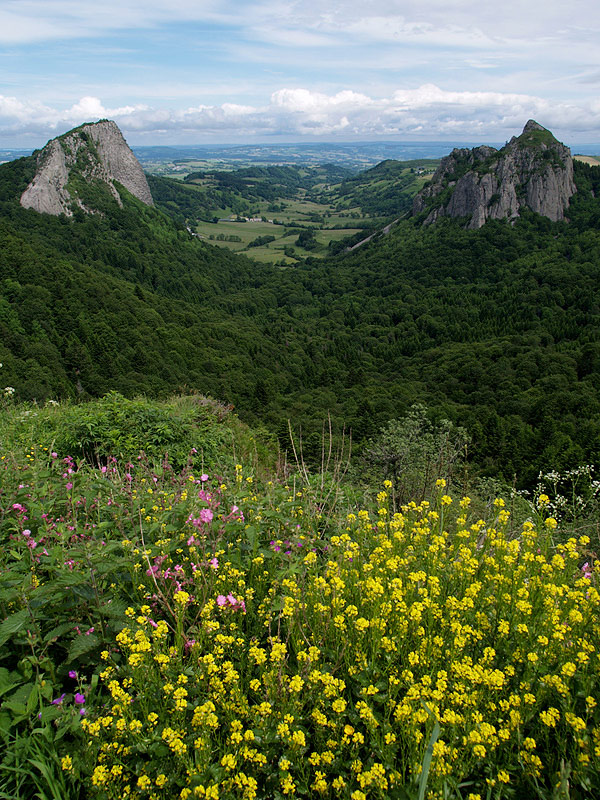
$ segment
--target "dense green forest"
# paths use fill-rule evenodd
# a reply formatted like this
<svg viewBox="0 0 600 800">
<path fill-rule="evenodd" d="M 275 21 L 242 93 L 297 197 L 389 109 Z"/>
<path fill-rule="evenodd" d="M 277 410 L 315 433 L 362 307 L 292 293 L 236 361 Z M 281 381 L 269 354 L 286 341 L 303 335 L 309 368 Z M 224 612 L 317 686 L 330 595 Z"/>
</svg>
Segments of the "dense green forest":
<svg viewBox="0 0 600 800">
<path fill-rule="evenodd" d="M 444 417 L 467 428 L 472 438 L 470 460 L 473 471 L 531 484 L 541 468 L 566 468 L 596 460 L 600 454 L 600 205 L 600 169 L 576 162 L 577 193 L 572 200 L 568 223 L 553 223 L 530 212 L 515 223 L 489 222 L 478 231 L 465 231 L 457 220 L 446 220 L 424 230 L 416 220 L 405 220 L 357 250 L 320 261 L 311 258 L 285 269 L 254 262 L 200 241 L 162 212 L 127 196 L 123 210 L 107 199 L 102 214 L 53 217 L 20 208 L 17 199 L 33 173 L 32 158 L 0 165 L 0 385 L 15 388 L 15 397 L 43 402 L 54 397 L 89 398 L 116 390 L 128 396 L 144 393 L 158 397 L 179 390 L 199 390 L 235 407 L 243 418 L 267 425 L 285 444 L 289 418 L 302 430 L 306 457 L 319 456 L 322 423 L 330 413 L 337 429 L 351 430 L 356 451 L 389 420 L 403 415 L 416 401 L 428 405 L 432 419 Z M 170 201 L 165 194 L 157 198 L 159 206 Z M 174 191 L 171 201 L 176 206 L 180 193 Z"/>
</svg>

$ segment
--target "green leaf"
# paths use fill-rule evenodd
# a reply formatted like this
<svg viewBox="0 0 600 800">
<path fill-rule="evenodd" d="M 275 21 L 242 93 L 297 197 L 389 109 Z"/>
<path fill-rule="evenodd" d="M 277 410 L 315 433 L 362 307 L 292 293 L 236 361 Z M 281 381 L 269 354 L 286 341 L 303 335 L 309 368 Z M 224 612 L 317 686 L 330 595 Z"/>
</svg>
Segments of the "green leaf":
<svg viewBox="0 0 600 800">
<path fill-rule="evenodd" d="M 61 624 L 54 628 L 50 631 L 44 636 L 44 642 L 49 642 L 54 639 L 58 639 L 62 635 L 73 630 L 73 623 L 69 622 Z"/>
<path fill-rule="evenodd" d="M 111 598 L 110 602 L 105 603 L 99 610 L 102 615 L 111 618 L 121 619 L 125 617 L 125 611 L 129 604 L 120 600 Z"/>
<path fill-rule="evenodd" d="M 0 712 L 0 734 L 8 734 L 10 727 L 11 722 L 11 718 L 9 714 L 4 711 Z"/>
<path fill-rule="evenodd" d="M 67 661 L 72 661 L 76 659 L 99 646 L 100 642 L 99 637 L 94 634 L 82 634 L 73 640 L 68 653 Z"/>
<path fill-rule="evenodd" d="M 21 675 L 13 671 L 12 672 L 5 668 L 0 668 L 0 696 L 11 690 L 15 686 L 22 681 Z"/>
<path fill-rule="evenodd" d="M 27 609 L 22 609 L 22 610 L 6 618 L 0 625 L 0 647 L 11 637 L 20 630 L 30 619 L 29 613 Z"/>
<path fill-rule="evenodd" d="M 28 714 L 35 711 L 39 705 L 40 697 L 39 687 L 36 685 L 34 685 L 29 695 L 26 706 Z"/>
<path fill-rule="evenodd" d="M 421 774 L 419 784 L 418 800 L 424 800 L 433 753 L 434 746 L 440 734 L 440 726 L 438 721 L 436 720 L 423 760 Z M 424 702 L 422 701 L 423 706 L 430 716 L 434 716 L 432 712 Z"/>
</svg>

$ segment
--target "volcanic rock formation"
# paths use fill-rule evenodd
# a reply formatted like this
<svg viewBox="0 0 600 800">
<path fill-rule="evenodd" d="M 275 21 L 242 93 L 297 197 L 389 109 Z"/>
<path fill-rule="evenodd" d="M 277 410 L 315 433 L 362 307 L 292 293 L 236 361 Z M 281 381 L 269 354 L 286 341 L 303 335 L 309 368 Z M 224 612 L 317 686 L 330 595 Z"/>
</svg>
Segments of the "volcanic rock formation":
<svg viewBox="0 0 600 800">
<path fill-rule="evenodd" d="M 122 200 L 116 184 L 120 184 L 132 194 L 147 205 L 154 205 L 148 184 L 142 168 L 127 144 L 119 128 L 113 121 L 103 120 L 96 123 L 85 124 L 61 136 L 49 141 L 38 154 L 36 174 L 20 198 L 21 206 L 41 212 L 56 215 L 65 214 L 71 216 L 77 206 L 87 212 L 94 211 L 80 196 L 82 186 L 98 183 L 106 186 L 118 204 L 122 207 Z"/>
<path fill-rule="evenodd" d="M 413 215 L 428 211 L 424 224 L 431 224 L 442 216 L 468 218 L 467 228 L 479 228 L 489 219 L 516 219 L 524 206 L 554 221 L 563 220 L 570 198 L 576 191 L 573 175 L 573 164 L 569 148 L 557 141 L 551 133 L 533 120 L 529 120 L 520 136 L 514 137 L 500 150 L 485 146 L 470 149 L 456 149 L 444 159 L 432 177 L 431 183 L 416 195 L 413 206 Z"/>
</svg>

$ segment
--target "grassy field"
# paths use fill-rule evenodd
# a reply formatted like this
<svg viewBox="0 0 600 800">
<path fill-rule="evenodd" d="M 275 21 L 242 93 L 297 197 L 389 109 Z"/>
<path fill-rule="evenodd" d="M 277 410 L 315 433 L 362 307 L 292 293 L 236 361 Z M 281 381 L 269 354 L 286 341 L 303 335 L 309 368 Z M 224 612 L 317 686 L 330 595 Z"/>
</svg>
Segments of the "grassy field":
<svg viewBox="0 0 600 800">
<path fill-rule="evenodd" d="M 572 157 L 577 160 L 587 164 L 591 166 L 596 166 L 600 165 L 600 157 L 594 156 L 576 155 Z"/>
<path fill-rule="evenodd" d="M 289 264 L 294 263 L 294 258 L 285 255 L 284 248 L 293 247 L 298 257 L 324 257 L 327 253 L 327 247 L 331 240 L 338 241 L 356 233 L 370 222 L 361 215 L 359 209 L 337 212 L 333 206 L 320 204 L 305 200 L 281 201 L 284 209 L 276 212 L 268 210 L 269 203 L 257 204 L 256 215 L 272 221 L 250 221 L 244 222 L 228 221 L 228 217 L 233 217 L 229 209 L 218 209 L 214 214 L 221 217 L 219 223 L 199 222 L 195 229 L 199 237 L 208 241 L 212 244 L 230 249 L 236 252 L 245 252 L 255 260 L 273 263 L 284 261 Z M 315 228 L 315 236 L 320 247 L 314 250 L 305 250 L 295 244 L 301 229 L 308 226 Z M 249 243 L 262 236 L 274 236 L 275 240 L 266 245 L 248 248 Z M 231 241 L 231 237 L 239 237 L 240 241 Z"/>
<path fill-rule="evenodd" d="M 436 162 L 409 162 L 406 166 L 393 162 L 385 162 L 365 172 L 338 183 L 328 181 L 328 173 L 325 167 L 316 175 L 312 173 L 310 188 L 282 184 L 282 196 L 261 200 L 256 196 L 261 194 L 256 185 L 272 179 L 261 175 L 249 179 L 249 184 L 244 190 L 224 190 L 219 178 L 209 173 L 196 175 L 188 185 L 201 195 L 211 198 L 201 219 L 188 216 L 189 224 L 200 238 L 235 252 L 243 252 L 255 260 L 268 263 L 291 264 L 308 257 L 322 258 L 330 252 L 329 244 L 364 231 L 369 233 L 406 212 L 412 196 L 429 178 Z M 308 228 L 315 231 L 316 245 L 309 250 L 296 244 L 301 231 Z M 250 246 L 258 237 L 275 237 L 272 241 Z M 179 164 L 178 169 L 183 170 L 193 164 Z M 225 204 L 220 207 L 213 205 L 218 202 Z M 302 170 L 297 173 L 304 178 Z M 182 170 L 177 177 L 185 175 Z"/>
</svg>

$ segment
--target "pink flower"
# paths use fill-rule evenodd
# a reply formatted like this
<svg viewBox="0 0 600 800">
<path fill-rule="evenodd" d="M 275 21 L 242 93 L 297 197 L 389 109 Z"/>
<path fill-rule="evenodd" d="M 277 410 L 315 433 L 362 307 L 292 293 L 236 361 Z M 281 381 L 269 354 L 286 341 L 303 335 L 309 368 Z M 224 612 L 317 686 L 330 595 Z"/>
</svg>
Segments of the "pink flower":
<svg viewBox="0 0 600 800">
<path fill-rule="evenodd" d="M 207 474 L 203 474 L 200 476 L 200 480 L 203 482 L 205 482 L 209 480 L 209 476 Z"/>
<path fill-rule="evenodd" d="M 233 605 L 234 610 L 240 610 L 244 613 L 246 613 L 246 609 L 244 599 L 239 599 L 241 600 L 236 600 L 236 602 L 234 606 Z"/>
<path fill-rule="evenodd" d="M 73 487 L 73 483 L 71 482 L 67 482 L 66 487 L 67 490 L 71 490 Z"/>
<path fill-rule="evenodd" d="M 202 509 L 199 515 L 200 521 L 206 524 L 211 522 L 213 518 L 213 512 L 209 509 Z"/>
<path fill-rule="evenodd" d="M 231 593 L 226 596 L 220 595 L 217 598 L 217 604 L 220 608 L 224 608 L 228 607 L 233 610 L 240 610 L 245 613 L 246 609 L 243 599 L 238 599 Z"/>
<path fill-rule="evenodd" d="M 219 563 L 217 558 L 215 557 L 209 561 L 208 563 L 214 570 L 218 569 Z"/>
</svg>

